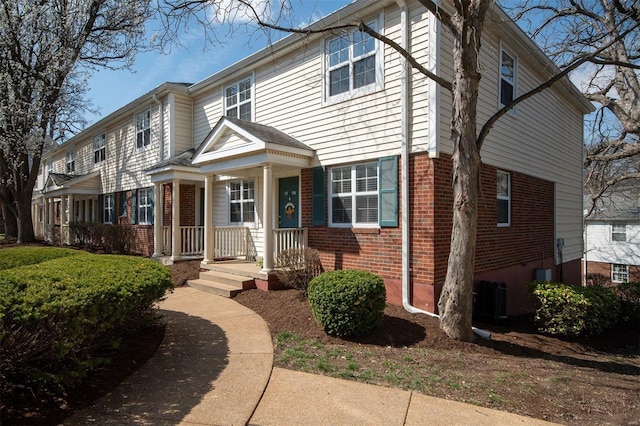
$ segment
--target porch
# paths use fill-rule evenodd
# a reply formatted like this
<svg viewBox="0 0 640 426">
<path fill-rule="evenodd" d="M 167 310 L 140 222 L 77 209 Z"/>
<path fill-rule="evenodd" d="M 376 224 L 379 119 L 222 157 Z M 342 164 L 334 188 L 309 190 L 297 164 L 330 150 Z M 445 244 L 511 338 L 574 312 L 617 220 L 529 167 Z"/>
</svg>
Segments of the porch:
<svg viewBox="0 0 640 426">
<path fill-rule="evenodd" d="M 249 227 L 243 226 L 213 226 L 213 259 L 214 263 L 232 260 L 241 260 L 246 263 L 255 263 L 258 259 L 257 250 Z M 174 246 L 172 236 L 174 232 L 173 226 L 162 226 L 161 248 L 160 255 L 169 257 L 173 260 L 188 258 L 204 257 L 205 241 L 205 226 L 180 226 L 178 230 L 180 237 L 180 242 L 177 253 L 173 253 Z M 278 267 L 278 258 L 281 253 L 290 249 L 303 249 L 308 247 L 308 235 L 307 228 L 282 228 L 273 230 L 273 252 L 274 266 Z"/>
</svg>

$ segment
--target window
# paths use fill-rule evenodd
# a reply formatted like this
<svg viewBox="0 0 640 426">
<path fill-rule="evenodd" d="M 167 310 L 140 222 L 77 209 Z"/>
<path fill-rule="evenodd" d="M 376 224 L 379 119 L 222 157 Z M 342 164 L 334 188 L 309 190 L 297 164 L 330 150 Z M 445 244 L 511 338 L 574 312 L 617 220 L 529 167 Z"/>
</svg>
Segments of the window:
<svg viewBox="0 0 640 426">
<path fill-rule="evenodd" d="M 248 223 L 255 222 L 255 192 L 254 181 L 250 180 L 243 180 L 241 181 L 233 181 L 229 183 L 230 215 L 230 223 Z"/>
<path fill-rule="evenodd" d="M 510 226 L 510 194 L 511 190 L 510 179 L 510 174 L 502 171 L 497 171 L 497 220 L 498 226 Z"/>
<path fill-rule="evenodd" d="M 103 133 L 93 137 L 94 164 L 97 164 L 101 162 L 105 161 L 106 156 L 105 145 L 106 139 L 106 135 L 107 134 Z"/>
<path fill-rule="evenodd" d="M 136 146 L 138 149 L 146 147 L 150 144 L 150 124 L 151 114 L 150 109 L 142 113 L 136 114 L 135 118 L 136 138 Z"/>
<path fill-rule="evenodd" d="M 625 242 L 626 240 L 626 224 L 612 224 L 611 229 L 611 240 L 617 242 Z"/>
<path fill-rule="evenodd" d="M 75 159 L 76 155 L 74 150 L 71 150 L 66 152 L 65 161 L 65 169 L 66 173 L 71 173 L 75 172 Z"/>
<path fill-rule="evenodd" d="M 248 121 L 252 121 L 252 82 L 250 77 L 232 85 L 227 87 L 226 86 L 224 95 L 225 101 L 225 115 L 231 117 L 237 118 Z"/>
<path fill-rule="evenodd" d="M 103 223 L 110 223 L 110 224 L 114 223 L 114 216 L 115 198 L 113 193 L 104 195 L 103 218 Z"/>
<path fill-rule="evenodd" d="M 122 191 L 119 196 L 120 206 L 119 213 L 121 217 L 126 217 L 127 215 L 127 193 L 126 191 Z"/>
<path fill-rule="evenodd" d="M 373 163 L 361 164 L 332 168 L 330 174 L 330 222 L 334 225 L 378 225 L 378 163 Z"/>
<path fill-rule="evenodd" d="M 516 91 L 516 59 L 504 50 L 501 50 L 500 77 L 500 92 L 499 96 L 500 102 L 500 106 L 507 106 L 514 100 Z"/>
<path fill-rule="evenodd" d="M 46 175 L 49 176 L 51 172 L 52 174 L 53 169 L 53 165 L 52 160 L 48 160 L 46 164 Z"/>
<path fill-rule="evenodd" d="M 628 282 L 628 276 L 629 278 L 628 269 L 628 265 L 618 264 L 612 264 L 612 282 L 619 283 Z"/>
<path fill-rule="evenodd" d="M 140 224 L 154 224 L 154 192 L 152 187 L 151 187 L 138 190 L 138 219 Z"/>
<path fill-rule="evenodd" d="M 355 95 L 365 93 L 371 89 L 381 88 L 381 55 L 378 51 L 378 43 L 374 38 L 363 32 L 354 31 L 329 40 L 326 45 L 326 62 L 327 72 L 326 76 L 327 98 L 339 100 Z M 366 24 L 375 30 L 377 26 L 376 21 Z"/>
</svg>

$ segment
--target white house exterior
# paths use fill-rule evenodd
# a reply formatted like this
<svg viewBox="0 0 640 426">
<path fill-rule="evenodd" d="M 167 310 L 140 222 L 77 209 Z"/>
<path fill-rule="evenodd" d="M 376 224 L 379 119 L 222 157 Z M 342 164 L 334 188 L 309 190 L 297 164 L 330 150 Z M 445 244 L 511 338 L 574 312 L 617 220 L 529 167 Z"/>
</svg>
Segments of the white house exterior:
<svg viewBox="0 0 640 426">
<path fill-rule="evenodd" d="M 585 247 L 584 261 L 587 280 L 594 279 L 599 275 L 615 284 L 626 282 L 640 282 L 640 192 L 636 189 L 616 193 L 601 200 L 591 216 L 585 219 L 584 233 Z"/>
<path fill-rule="evenodd" d="M 389 301 L 434 312 L 446 269 L 451 227 L 451 94 L 408 66 L 396 51 L 361 33 L 351 32 L 341 35 L 291 35 L 196 84 L 164 84 L 103 119 L 45 156 L 33 206 L 38 229 L 45 235 L 58 223 L 62 234 L 69 218 L 134 224 L 140 238 L 140 252 L 176 260 L 188 255 L 201 255 L 205 264 L 228 258 L 261 259 L 264 274 L 273 270 L 279 252 L 291 247 L 307 246 L 319 249 L 324 269 L 358 268 L 370 270 L 384 277 Z M 525 311 L 525 283 L 534 278 L 535 269 L 547 269 L 566 282 L 579 283 L 582 248 L 582 116 L 592 108 L 568 81 L 563 81 L 517 107 L 494 126 L 482 150 L 481 199 L 476 267 L 478 280 L 504 281 L 509 289 L 509 314 Z M 478 116 L 480 125 L 505 103 L 545 81 L 556 68 L 508 17 L 496 6 L 487 23 L 480 60 L 482 75 Z M 452 79 L 451 37 L 417 1 L 404 2 L 359 0 L 324 18 L 316 27 L 361 19 L 404 47 L 434 73 Z"/>
</svg>

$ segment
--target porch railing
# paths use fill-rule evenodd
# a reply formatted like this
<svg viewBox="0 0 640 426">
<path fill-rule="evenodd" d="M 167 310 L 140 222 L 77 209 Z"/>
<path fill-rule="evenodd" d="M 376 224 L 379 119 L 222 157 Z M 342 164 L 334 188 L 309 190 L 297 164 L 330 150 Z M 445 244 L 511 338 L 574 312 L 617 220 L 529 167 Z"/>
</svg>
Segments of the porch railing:
<svg viewBox="0 0 640 426">
<path fill-rule="evenodd" d="M 275 266 L 280 266 L 276 263 L 281 252 L 291 249 L 305 249 L 308 245 L 308 235 L 307 228 L 283 228 L 279 229 L 274 229 L 274 262 Z"/>
<path fill-rule="evenodd" d="M 181 226 L 181 255 L 200 255 L 204 253 L 204 226 Z"/>
<path fill-rule="evenodd" d="M 248 227 L 229 226 L 227 227 L 214 227 L 214 242 L 215 240 L 214 255 L 215 258 L 234 258 L 243 257 L 248 260 L 253 256 L 253 246 L 250 231 Z"/>
</svg>

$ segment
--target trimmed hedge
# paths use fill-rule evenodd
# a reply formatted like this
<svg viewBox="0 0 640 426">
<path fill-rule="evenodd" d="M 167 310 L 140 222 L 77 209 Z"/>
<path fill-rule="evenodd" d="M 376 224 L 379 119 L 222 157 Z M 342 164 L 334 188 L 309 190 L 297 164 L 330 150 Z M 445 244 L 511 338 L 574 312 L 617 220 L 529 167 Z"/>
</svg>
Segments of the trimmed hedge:
<svg viewBox="0 0 640 426">
<path fill-rule="evenodd" d="M 0 250 L 0 271 L 7 269 L 28 265 L 32 265 L 59 258 L 85 254 L 82 251 L 70 249 L 62 249 L 55 247 L 46 247 L 24 246 L 22 247 L 14 247 Z"/>
<path fill-rule="evenodd" d="M 26 260 L 15 261 L 27 265 L 0 271 L 0 377 L 3 387 L 31 385 L 35 387 L 55 385 L 63 389 L 77 385 L 86 375 L 87 371 L 106 361 L 103 353 L 118 346 L 123 331 L 146 324 L 152 316 L 154 306 L 172 286 L 169 269 L 149 259 L 137 257 L 89 254 L 79 251 L 52 248 L 0 249 L 1 256 L 30 257 L 30 250 L 37 256 L 52 258 L 36 264 L 25 264 Z M 47 250 L 58 251 L 58 258 Z"/>
<path fill-rule="evenodd" d="M 311 306 L 314 319 L 321 325 L 327 334 L 337 336 L 363 335 L 380 325 L 383 319 L 386 300 L 386 292 L 383 280 L 378 276 L 368 272 L 355 270 L 338 270 L 323 273 L 310 282 L 308 288 L 308 299 Z"/>
<path fill-rule="evenodd" d="M 599 286 L 576 287 L 558 283 L 546 282 L 533 282 L 530 287 L 537 304 L 534 321 L 539 331 L 555 335 L 569 336 L 592 335 L 599 334 L 613 327 L 619 321 L 620 305 L 620 299 L 611 288 Z"/>
</svg>

